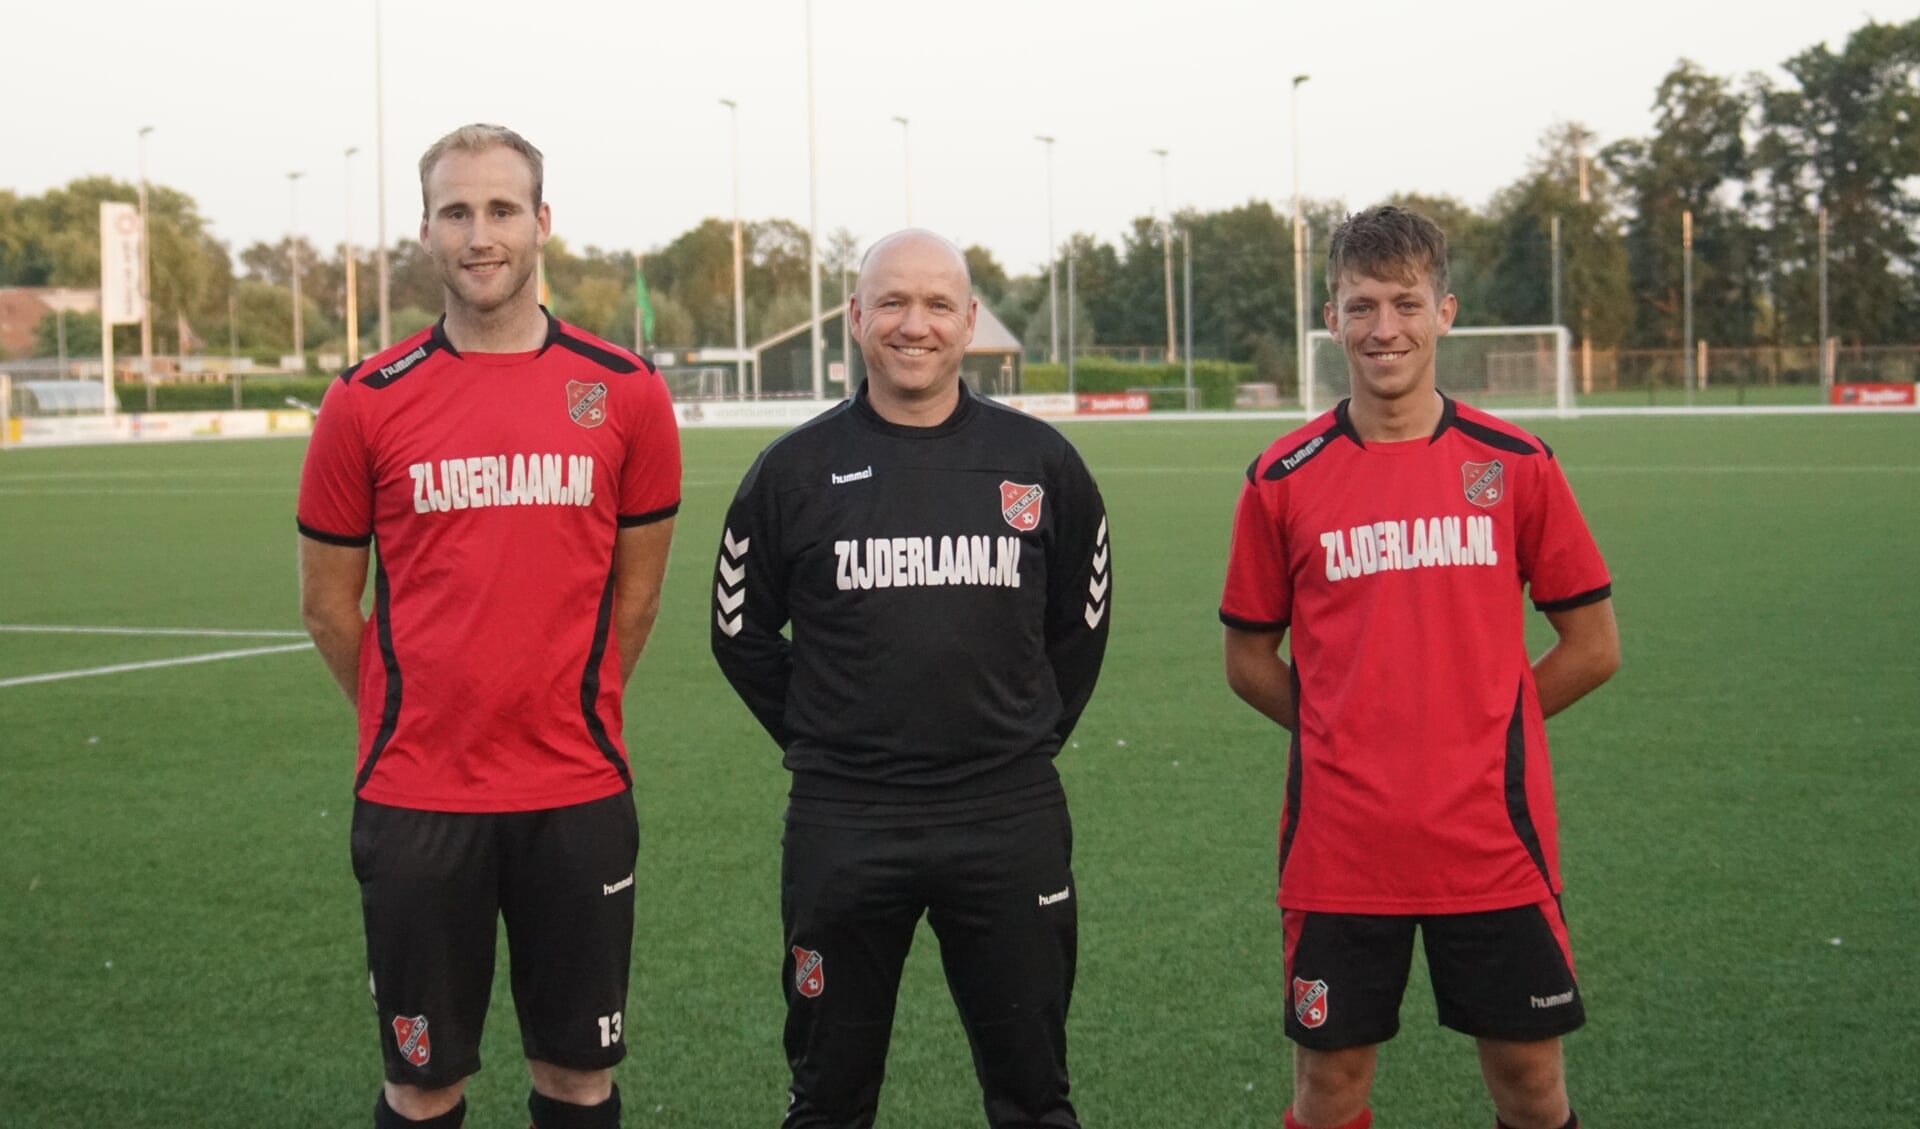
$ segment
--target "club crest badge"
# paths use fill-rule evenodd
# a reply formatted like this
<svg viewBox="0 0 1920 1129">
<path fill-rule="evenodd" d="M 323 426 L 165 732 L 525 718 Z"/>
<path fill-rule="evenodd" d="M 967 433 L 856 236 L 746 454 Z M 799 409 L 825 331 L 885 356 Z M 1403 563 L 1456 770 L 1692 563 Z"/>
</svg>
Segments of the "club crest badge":
<svg viewBox="0 0 1920 1129">
<path fill-rule="evenodd" d="M 795 946 L 792 950 L 796 964 L 794 983 L 796 989 L 803 997 L 818 998 L 824 990 L 823 956 L 819 953 Z"/>
<path fill-rule="evenodd" d="M 1294 999 L 1294 1010 L 1296 1018 L 1305 1028 L 1320 1028 L 1328 1019 L 1328 985 L 1322 980 L 1307 981 L 1297 977 L 1292 980 Z"/>
<path fill-rule="evenodd" d="M 1500 460 L 1482 463 L 1468 462 L 1462 464 L 1462 481 L 1466 500 L 1477 507 L 1488 508 L 1495 506 L 1504 496 L 1504 467 Z"/>
<path fill-rule="evenodd" d="M 431 1054 L 428 1033 L 428 1020 L 422 1015 L 409 1018 L 397 1016 L 391 1021 L 401 1056 L 416 1067 L 424 1067 L 430 1059 Z"/>
<path fill-rule="evenodd" d="M 587 383 L 570 380 L 567 384 L 567 408 L 569 416 L 575 423 L 585 428 L 598 427 L 606 418 L 605 401 L 607 397 L 607 386 L 603 383 Z"/>
<path fill-rule="evenodd" d="M 1038 485 L 1024 485 L 1004 480 L 1000 485 L 1000 499 L 1003 518 L 1009 526 L 1020 532 L 1029 532 L 1037 528 L 1041 518 L 1044 490 Z"/>
</svg>

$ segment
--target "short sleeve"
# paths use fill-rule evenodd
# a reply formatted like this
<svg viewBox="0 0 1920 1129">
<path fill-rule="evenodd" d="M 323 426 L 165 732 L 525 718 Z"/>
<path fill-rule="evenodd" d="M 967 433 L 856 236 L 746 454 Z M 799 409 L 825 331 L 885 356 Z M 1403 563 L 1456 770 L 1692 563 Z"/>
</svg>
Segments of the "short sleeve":
<svg viewBox="0 0 1920 1129">
<path fill-rule="evenodd" d="M 316 419 L 303 466 L 297 508 L 297 524 L 301 534 L 327 543 L 361 548 L 371 543 L 373 533 L 374 491 L 371 461 L 349 382 L 336 380 L 327 392 Z"/>
<path fill-rule="evenodd" d="M 1289 625 L 1291 611 L 1292 582 L 1282 515 L 1275 512 L 1276 503 L 1284 504 L 1283 485 L 1263 489 L 1261 481 L 1251 476 L 1242 488 L 1236 509 L 1220 615 L 1223 624 L 1243 631 L 1281 631 Z"/>
<path fill-rule="evenodd" d="M 630 427 L 620 475 L 618 517 L 621 528 L 642 525 L 674 516 L 680 505 L 682 465 L 678 425 L 665 383 L 655 372 L 643 371 L 632 383 L 641 402 Z"/>
<path fill-rule="evenodd" d="M 1534 481 L 1525 495 L 1516 538 L 1521 576 L 1537 609 L 1544 611 L 1564 610 L 1606 598 L 1611 594 L 1609 573 L 1557 460 L 1550 457 L 1537 460 Z"/>
</svg>

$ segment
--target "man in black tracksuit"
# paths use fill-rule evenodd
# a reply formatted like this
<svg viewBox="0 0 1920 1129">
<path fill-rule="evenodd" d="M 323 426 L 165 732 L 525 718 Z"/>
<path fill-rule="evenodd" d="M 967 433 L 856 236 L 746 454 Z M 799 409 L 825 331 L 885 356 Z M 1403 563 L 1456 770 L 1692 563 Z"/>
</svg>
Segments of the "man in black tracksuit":
<svg viewBox="0 0 1920 1129">
<path fill-rule="evenodd" d="M 901 969 L 920 916 L 929 918 L 972 1051 L 992 1127 L 1078 1127 L 1068 1095 L 1065 1026 L 1076 960 L 1076 907 L 1065 796 L 1052 761 L 1093 693 L 1110 624 L 1110 559 L 1102 498 L 1075 449 L 1050 425 L 974 395 L 958 377 L 977 311 L 962 254 L 938 235 L 906 230 L 869 250 L 849 312 L 870 375 L 855 397 L 773 442 L 748 472 L 726 518 L 716 576 L 713 648 L 726 677 L 781 748 L 792 779 L 782 864 L 786 1049 L 793 1076 L 785 1129 L 866 1127 L 874 1123 Z"/>
</svg>

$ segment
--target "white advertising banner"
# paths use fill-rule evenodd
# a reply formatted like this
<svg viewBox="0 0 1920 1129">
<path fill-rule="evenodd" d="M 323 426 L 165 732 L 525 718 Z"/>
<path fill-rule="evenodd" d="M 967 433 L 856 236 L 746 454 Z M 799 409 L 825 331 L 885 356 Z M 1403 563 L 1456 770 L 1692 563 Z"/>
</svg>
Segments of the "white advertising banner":
<svg viewBox="0 0 1920 1129">
<path fill-rule="evenodd" d="M 142 298 L 140 282 L 142 251 L 141 223 L 137 207 L 127 203 L 101 202 L 100 207 L 103 324 L 122 324 L 139 323 L 142 319 Z"/>
</svg>

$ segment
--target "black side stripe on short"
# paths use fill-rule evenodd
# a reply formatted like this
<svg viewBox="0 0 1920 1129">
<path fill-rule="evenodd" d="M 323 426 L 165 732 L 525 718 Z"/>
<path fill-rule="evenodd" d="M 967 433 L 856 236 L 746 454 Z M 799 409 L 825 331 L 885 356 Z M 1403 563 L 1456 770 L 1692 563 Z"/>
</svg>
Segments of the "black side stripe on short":
<svg viewBox="0 0 1920 1129">
<path fill-rule="evenodd" d="M 610 568 L 596 615 L 595 631 L 582 677 L 580 702 L 585 726 L 596 746 L 618 773 L 626 787 L 632 788 L 632 779 L 628 765 L 610 739 L 604 721 L 597 713 L 597 700 L 600 689 L 600 669 L 611 627 L 615 574 Z"/>
<path fill-rule="evenodd" d="M 1509 817 L 1517 836 L 1538 869 L 1548 889 L 1552 890 L 1553 882 L 1527 801 L 1523 682 L 1517 689 L 1515 702 L 1507 731 L 1504 769 L 1505 799 Z"/>
<path fill-rule="evenodd" d="M 402 702 L 402 676 L 394 646 L 391 625 L 390 587 L 383 562 L 376 553 L 374 618 L 386 681 L 386 687 L 381 724 L 354 787 L 356 795 L 366 786 L 384 749 L 391 740 L 396 730 Z"/>
<path fill-rule="evenodd" d="M 1286 806 L 1285 833 L 1280 844 L 1277 875 L 1283 876 L 1293 840 L 1299 825 L 1302 789 L 1302 758 L 1301 741 L 1296 720 L 1296 729 L 1290 740 L 1285 802 Z M 1296 665 L 1290 672 L 1291 689 L 1298 718 L 1300 697 L 1300 681 Z"/>
</svg>

